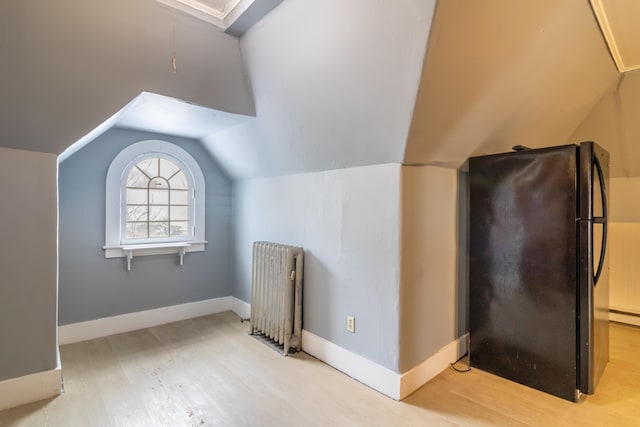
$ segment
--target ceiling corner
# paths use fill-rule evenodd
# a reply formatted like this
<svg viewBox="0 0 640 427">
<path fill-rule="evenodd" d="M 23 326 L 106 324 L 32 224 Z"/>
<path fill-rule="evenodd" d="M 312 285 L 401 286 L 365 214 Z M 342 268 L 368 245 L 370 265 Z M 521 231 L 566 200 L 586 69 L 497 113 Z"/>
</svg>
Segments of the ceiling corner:
<svg viewBox="0 0 640 427">
<path fill-rule="evenodd" d="M 640 69 L 640 45 L 636 42 L 640 37 L 640 28 L 637 24 L 640 13 L 640 2 L 634 1 L 608 0 L 590 0 L 591 5 L 605 40 L 609 48 L 611 54 L 618 69 L 621 73 L 633 70 Z"/>
<path fill-rule="evenodd" d="M 213 25 L 219 29 L 235 37 L 239 37 L 243 34 L 257 22 L 279 4 L 283 0 L 262 0 L 258 1 L 252 0 L 156 0 L 156 1 L 174 9 L 182 12 Z"/>
</svg>

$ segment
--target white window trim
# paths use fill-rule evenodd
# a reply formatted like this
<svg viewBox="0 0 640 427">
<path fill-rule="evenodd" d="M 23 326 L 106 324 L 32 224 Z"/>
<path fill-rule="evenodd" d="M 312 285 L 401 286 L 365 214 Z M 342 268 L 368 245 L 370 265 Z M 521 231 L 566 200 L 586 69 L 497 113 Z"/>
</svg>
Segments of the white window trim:
<svg viewBox="0 0 640 427">
<path fill-rule="evenodd" d="M 205 250 L 205 205 L 204 201 L 205 187 L 204 177 L 198 164 L 192 156 L 184 150 L 174 144 L 158 140 L 147 140 L 132 144 L 124 149 L 114 158 L 109 167 L 106 178 L 105 241 L 104 249 L 106 258 L 127 257 L 129 270 L 132 255 L 140 256 L 173 253 L 178 253 L 182 264 L 182 258 L 186 252 L 197 252 Z M 130 165 L 150 153 L 164 154 L 176 159 L 185 166 L 185 171 L 192 180 L 193 190 L 195 194 L 194 208 L 192 214 L 194 233 L 190 238 L 177 241 L 173 239 L 162 242 L 155 240 L 138 244 L 131 241 L 123 243 L 121 215 L 123 203 L 121 199 L 123 176 L 130 170 Z"/>
</svg>

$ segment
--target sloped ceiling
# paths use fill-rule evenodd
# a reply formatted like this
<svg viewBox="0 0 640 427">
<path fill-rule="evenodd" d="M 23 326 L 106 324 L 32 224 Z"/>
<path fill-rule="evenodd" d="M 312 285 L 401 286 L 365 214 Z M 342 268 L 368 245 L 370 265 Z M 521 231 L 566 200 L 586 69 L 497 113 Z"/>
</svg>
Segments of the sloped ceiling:
<svg viewBox="0 0 640 427">
<path fill-rule="evenodd" d="M 236 179 L 297 173 L 402 161 L 431 21 L 435 0 L 404 1 L 388 0 L 330 0 L 320 1 L 286 0 L 242 37 L 240 46 L 251 83 L 257 112 L 256 120 L 204 139 L 205 144 Z"/>
<path fill-rule="evenodd" d="M 255 111 L 250 91 L 245 78 L 238 40 L 202 21 L 174 11 L 154 0 L 120 0 L 98 1 L 74 0 L 2 0 L 0 4 L 0 55 L 2 67 L 0 82 L 0 142 L 1 146 L 58 154 L 118 111 L 143 91 L 158 93 L 225 111 L 253 115 Z M 171 60 L 175 50 L 177 71 L 172 70 Z"/>
<path fill-rule="evenodd" d="M 568 143 L 575 130 L 606 90 L 614 85 L 619 75 L 607 49 L 588 1 L 558 1 L 554 0 L 524 1 L 484 0 L 479 1 L 448 0 L 438 2 L 405 156 L 405 163 L 437 164 L 458 168 L 471 155 L 508 151 L 517 144 L 533 147 L 549 146 Z"/>
<path fill-rule="evenodd" d="M 177 99 L 147 92 L 142 92 L 118 112 L 67 148 L 58 157 L 59 163 L 64 161 L 88 144 L 92 143 L 97 137 L 112 127 L 118 127 L 199 140 L 211 135 L 231 129 L 245 122 L 255 120 L 255 118 L 250 116 L 230 113 L 197 105 Z"/>
<path fill-rule="evenodd" d="M 401 163 L 420 76 L 435 0 L 402 2 L 386 0 L 373 3 L 368 0 L 310 2 L 302 0 L 287 0 L 259 22 L 241 40 L 242 53 L 258 112 L 255 118 L 241 120 L 221 129 L 211 122 L 201 127 L 216 130 L 205 136 L 193 134 L 190 129 L 200 126 L 187 119 L 168 130 L 155 118 L 146 121 L 143 114 L 132 114 L 141 102 L 153 106 L 144 111 L 172 110 L 175 116 L 182 116 L 186 104 L 178 99 L 170 100 L 144 93 L 110 119 L 106 126 L 121 126 L 201 139 L 232 179 L 239 179 L 395 162 Z M 205 111 L 189 108 L 204 117 L 220 117 L 220 111 Z M 80 146 L 75 147 L 62 155 L 63 160 Z M 85 138 L 79 145 L 90 141 Z"/>
<path fill-rule="evenodd" d="M 587 0 L 560 1 L 449 0 L 437 2 L 433 0 L 363 0 L 311 2 L 303 0 L 286 0 L 238 40 L 193 17 L 173 11 L 155 0 L 88 2 L 81 0 L 9 0 L 0 2 L 0 56 L 3 60 L 3 77 L 0 81 L 0 146 L 59 153 L 146 91 L 176 98 L 175 113 L 189 110 L 206 121 L 229 112 L 257 117 L 226 121 L 230 126 L 212 125 L 213 132 L 193 135 L 194 121 L 171 127 L 176 135 L 198 137 L 234 179 L 238 179 L 386 163 L 433 164 L 457 168 L 471 155 L 505 151 L 517 143 L 534 147 L 563 144 L 580 139 L 595 139 L 611 151 L 614 175 L 640 176 L 633 142 L 640 133 L 632 123 L 640 108 L 640 76 L 629 72 L 621 82 Z M 119 125 L 161 132 L 162 126 L 138 113 L 136 122 L 125 121 Z M 172 71 L 171 58 L 175 48 L 178 72 Z M 220 111 L 197 110 L 193 104 Z"/>
<path fill-rule="evenodd" d="M 427 2 L 332 2 L 317 6 L 300 0 L 288 0 L 242 38 L 241 47 L 255 97 L 257 118 L 203 140 L 205 144 L 236 179 L 394 162 L 460 167 L 472 155 L 509 151 L 516 144 L 539 147 L 569 143 L 575 131 L 606 91 L 620 79 L 588 1 L 565 1 L 545 0 L 530 2 L 446 0 L 438 2 L 434 15 Z M 429 30 L 428 49 L 424 41 Z"/>
</svg>

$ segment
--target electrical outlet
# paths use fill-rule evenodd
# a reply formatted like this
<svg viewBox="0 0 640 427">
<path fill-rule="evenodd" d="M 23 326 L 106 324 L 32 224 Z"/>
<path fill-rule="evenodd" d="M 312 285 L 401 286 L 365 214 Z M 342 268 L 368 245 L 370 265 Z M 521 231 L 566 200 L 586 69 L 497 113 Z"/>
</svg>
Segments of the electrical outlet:
<svg viewBox="0 0 640 427">
<path fill-rule="evenodd" d="M 354 316 L 350 316 L 348 315 L 346 319 L 347 327 L 347 331 L 354 333 L 355 333 L 355 318 Z"/>
</svg>

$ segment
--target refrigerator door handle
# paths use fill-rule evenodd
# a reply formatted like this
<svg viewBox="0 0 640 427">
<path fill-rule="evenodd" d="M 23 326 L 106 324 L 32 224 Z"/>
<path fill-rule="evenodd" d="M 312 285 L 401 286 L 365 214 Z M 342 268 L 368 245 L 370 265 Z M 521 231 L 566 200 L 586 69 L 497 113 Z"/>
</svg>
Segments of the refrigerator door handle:
<svg viewBox="0 0 640 427">
<path fill-rule="evenodd" d="M 607 246 L 607 238 L 608 226 L 606 217 L 599 217 L 594 219 L 593 223 L 599 223 L 603 224 L 602 243 L 602 248 L 601 252 L 597 271 L 594 277 L 594 287 L 597 286 L 599 279 L 603 269 Z"/>
<path fill-rule="evenodd" d="M 593 223 L 603 224 L 602 237 L 602 242 L 599 261 L 597 270 L 594 276 L 594 287 L 597 285 L 604 266 L 607 246 L 608 218 L 607 201 L 607 197 L 604 178 L 600 162 L 596 156 L 594 156 L 594 165 L 597 170 L 598 178 L 600 181 L 600 188 L 603 212 L 603 217 L 593 217 Z"/>
</svg>

